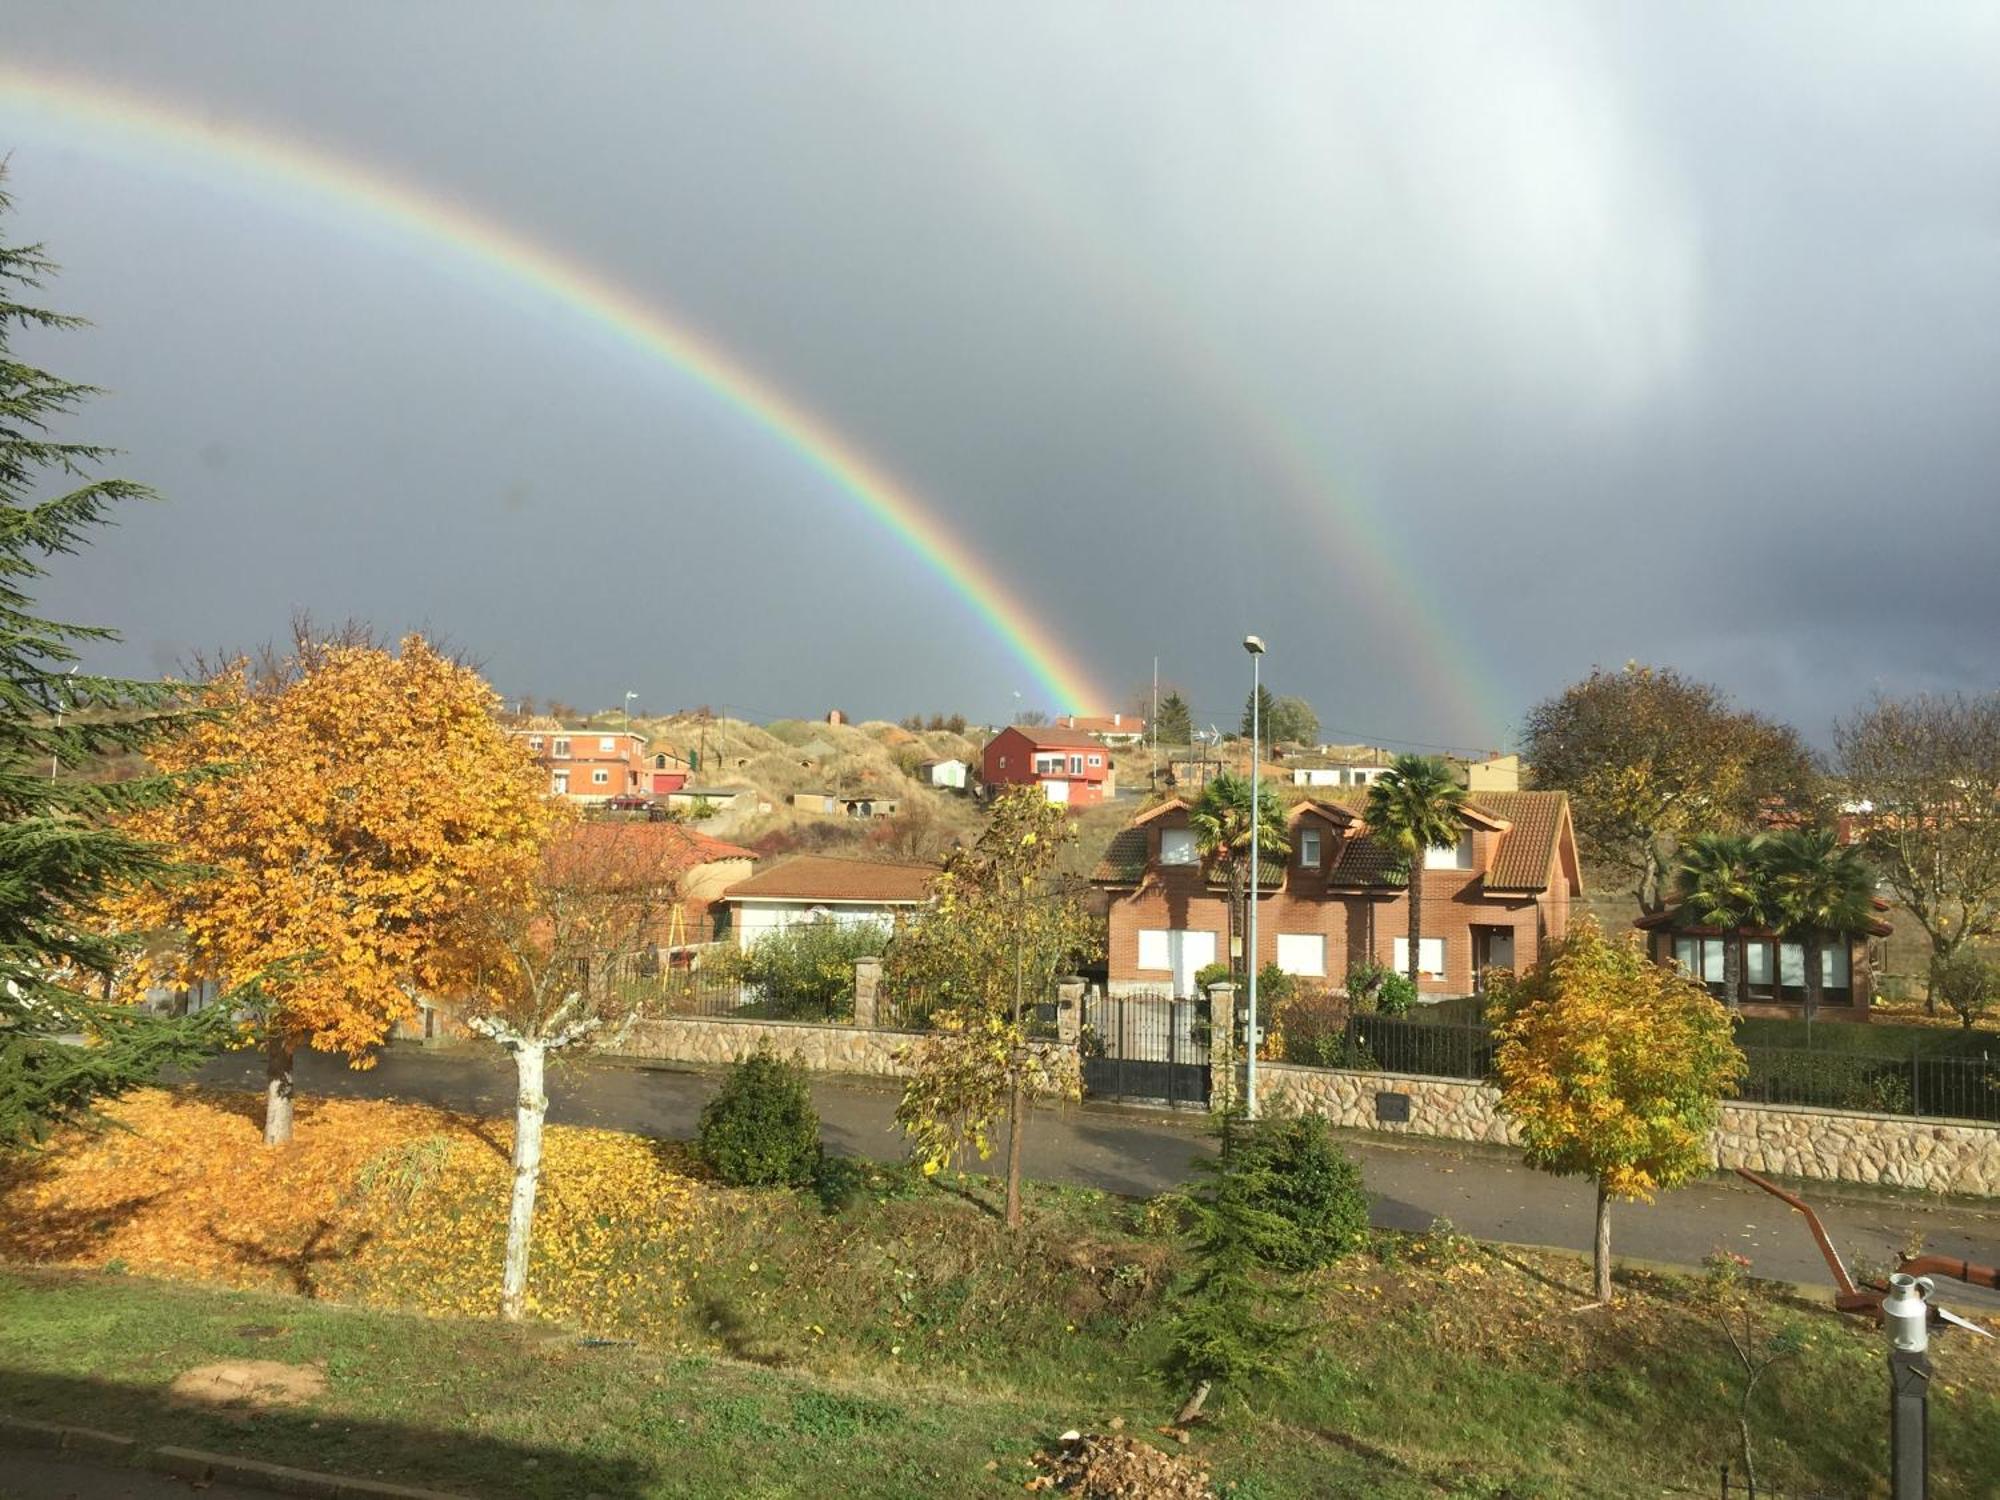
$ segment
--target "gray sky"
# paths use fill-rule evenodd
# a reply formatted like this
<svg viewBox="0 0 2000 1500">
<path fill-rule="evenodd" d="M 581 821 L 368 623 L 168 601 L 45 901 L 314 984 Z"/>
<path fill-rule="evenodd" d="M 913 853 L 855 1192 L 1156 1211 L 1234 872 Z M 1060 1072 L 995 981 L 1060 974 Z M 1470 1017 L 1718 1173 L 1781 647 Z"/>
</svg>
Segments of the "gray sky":
<svg viewBox="0 0 2000 1500">
<path fill-rule="evenodd" d="M 1056 4 L 118 5 L 10 1 L 3 67 L 141 94 L 160 108 L 312 147 L 506 226 L 709 336 L 902 479 L 1112 693 L 1130 695 L 1158 658 L 1205 718 L 1233 719 L 1247 690 L 1246 629 L 1268 637 L 1267 681 L 1314 702 L 1329 733 L 1478 748 L 1506 742 L 1526 705 L 1600 663 L 1663 660 L 1708 677 L 1814 736 L 1872 688 L 1993 687 L 2000 608 L 2000 6 L 1537 6 Z M 999 635 L 891 532 L 736 408 L 534 291 L 164 141 L 47 111 L 0 85 L 0 149 L 12 149 L 13 238 L 42 238 L 67 270 L 50 297 L 97 325 L 25 352 L 112 391 L 80 426 L 166 495 L 59 573 L 49 603 L 127 634 L 104 666 L 163 670 L 190 648 L 251 643 L 281 630 L 290 607 L 440 629 L 482 658 L 502 691 L 780 713 L 1006 712 L 1049 696 Z"/>
</svg>

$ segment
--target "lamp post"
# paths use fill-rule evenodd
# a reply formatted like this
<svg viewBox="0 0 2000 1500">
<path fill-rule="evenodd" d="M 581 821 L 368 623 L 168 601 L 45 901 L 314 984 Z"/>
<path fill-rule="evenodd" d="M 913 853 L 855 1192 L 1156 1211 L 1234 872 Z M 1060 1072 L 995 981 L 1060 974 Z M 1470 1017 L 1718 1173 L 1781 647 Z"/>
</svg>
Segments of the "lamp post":
<svg viewBox="0 0 2000 1500">
<path fill-rule="evenodd" d="M 1260 636 L 1247 635 L 1243 644 L 1253 661 L 1251 802 L 1249 813 L 1251 824 L 1246 966 L 1247 972 L 1247 1034 L 1246 1115 L 1253 1120 L 1258 1116 L 1256 1073 L 1258 1042 L 1258 1003 L 1257 924 L 1260 838 L 1260 737 L 1261 657 L 1266 648 Z"/>
<path fill-rule="evenodd" d="M 624 695 L 624 725 L 626 732 L 630 733 L 631 713 L 632 702 L 639 696 L 635 691 L 627 691 Z"/>
</svg>

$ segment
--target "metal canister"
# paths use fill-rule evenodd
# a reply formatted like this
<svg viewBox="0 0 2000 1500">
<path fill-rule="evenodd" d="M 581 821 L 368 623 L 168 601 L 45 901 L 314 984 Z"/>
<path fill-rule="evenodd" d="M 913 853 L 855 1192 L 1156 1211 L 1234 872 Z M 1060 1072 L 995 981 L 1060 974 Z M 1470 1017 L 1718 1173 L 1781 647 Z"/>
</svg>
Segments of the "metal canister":
<svg viewBox="0 0 2000 1500">
<path fill-rule="evenodd" d="M 1922 1352 L 1927 1349 L 1929 1311 L 1926 1299 L 1933 1289 L 1932 1278 L 1898 1273 L 1890 1277 L 1890 1291 L 1882 1304 L 1881 1313 L 1893 1348 L 1909 1352 Z"/>
</svg>

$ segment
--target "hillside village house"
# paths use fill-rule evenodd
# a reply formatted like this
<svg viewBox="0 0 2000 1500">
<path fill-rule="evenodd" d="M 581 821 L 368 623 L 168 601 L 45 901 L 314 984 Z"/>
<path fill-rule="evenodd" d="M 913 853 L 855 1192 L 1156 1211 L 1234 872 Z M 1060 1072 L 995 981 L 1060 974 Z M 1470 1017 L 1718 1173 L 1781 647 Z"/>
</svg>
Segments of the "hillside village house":
<svg viewBox="0 0 2000 1500">
<path fill-rule="evenodd" d="M 892 926 L 897 914 L 927 902 L 939 869 L 936 865 L 885 863 L 827 856 L 797 855 L 728 888 L 723 898 L 729 909 L 728 927 L 739 946 L 747 948 L 767 934 L 799 923 L 823 920 Z"/>
<path fill-rule="evenodd" d="M 1108 716 L 1087 716 L 1069 715 L 1059 716 L 1053 721 L 1054 727 L 1075 730 L 1089 735 L 1100 743 L 1111 747 L 1128 747 L 1141 743 L 1146 735 L 1147 723 L 1143 717 L 1114 713 Z"/>
<path fill-rule="evenodd" d="M 1013 786 L 1039 785 L 1051 802 L 1074 806 L 1094 805 L 1115 792 L 1115 777 L 1110 750 L 1085 731 L 1057 726 L 1012 726 L 995 734 L 982 751 L 982 780 L 989 795 Z"/>
<path fill-rule="evenodd" d="M 613 797 L 643 794 L 646 774 L 645 736 L 628 731 L 570 730 L 549 726 L 509 730 L 511 735 L 524 740 L 531 755 L 550 772 L 550 793 L 583 804 L 599 803 Z"/>
<path fill-rule="evenodd" d="M 1381 763 L 1351 763 L 1331 758 L 1314 756 L 1290 756 L 1283 764 L 1293 785 L 1304 787 L 1366 787 L 1387 773 L 1390 767 Z"/>
<path fill-rule="evenodd" d="M 1728 949 L 1740 949 L 1741 1013 L 1751 1017 L 1799 1018 L 1805 1002 L 1805 951 L 1803 943 L 1787 939 L 1767 928 L 1724 929 L 1683 924 L 1676 908 L 1635 920 L 1651 953 L 1660 963 L 1676 965 L 1699 981 L 1719 1000 L 1727 1003 Z M 1870 941 L 1889 937 L 1894 929 L 1879 918 L 1863 933 L 1824 943 L 1821 963 L 1822 993 L 1818 1019 L 1867 1023 L 1872 1019 L 1873 968 L 1870 956 Z M 1886 912 L 1889 905 L 1878 898 L 1873 902 L 1877 911 Z"/>
<path fill-rule="evenodd" d="M 962 791 L 966 789 L 970 768 L 966 762 L 956 759 L 924 761 L 919 767 L 919 778 L 927 784 L 936 788 Z"/>
<path fill-rule="evenodd" d="M 1430 851 L 1422 871 L 1424 929 L 1419 945 L 1420 993 L 1430 999 L 1479 993 L 1487 968 L 1511 968 L 1533 962 L 1543 943 L 1565 934 L 1571 903 L 1583 890 L 1567 796 L 1557 791 L 1488 794 L 1467 802 L 1458 844 Z M 1272 963 L 1303 979 L 1339 987 L 1350 968 L 1367 958 L 1402 971 L 1407 965 L 1408 892 L 1392 878 L 1393 856 L 1370 836 L 1362 814 L 1365 792 L 1297 799 L 1286 812 L 1291 853 L 1261 866 L 1256 964 Z M 1224 956 L 1227 888 L 1225 873 L 1200 861 L 1186 802 L 1174 798 L 1150 809 L 1116 835 L 1092 877 L 1109 906 L 1109 987 L 1112 993 L 1166 990 L 1192 995 L 1197 971 Z"/>
</svg>

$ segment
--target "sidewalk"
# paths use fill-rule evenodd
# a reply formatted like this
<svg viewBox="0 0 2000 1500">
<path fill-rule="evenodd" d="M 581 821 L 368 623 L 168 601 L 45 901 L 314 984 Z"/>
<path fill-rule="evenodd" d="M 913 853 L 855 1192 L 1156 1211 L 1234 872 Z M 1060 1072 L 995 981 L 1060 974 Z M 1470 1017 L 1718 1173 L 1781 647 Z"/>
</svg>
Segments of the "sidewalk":
<svg viewBox="0 0 2000 1500">
<path fill-rule="evenodd" d="M 1589 1251 L 1595 1198 L 1583 1180 L 1551 1178 L 1492 1148 L 1348 1132 L 1344 1142 L 1362 1166 L 1378 1227 L 1420 1231 L 1441 1216 L 1474 1238 Z M 1618 1256 L 1692 1268 L 1718 1246 L 1749 1256 L 1756 1276 L 1831 1286 L 1802 1218 L 1770 1197 L 1734 1179 L 1712 1179 L 1664 1196 L 1654 1205 L 1618 1203 L 1613 1210 L 1613 1247 Z M 1202 1117 L 1093 1105 L 1036 1109 L 1024 1151 L 1027 1176 L 1143 1198 L 1187 1182 L 1193 1156 L 1212 1152 Z M 1917 1239 L 1930 1252 L 1990 1263 L 2000 1261 L 2000 1210 L 1829 1184 L 1804 1187 L 1844 1257 L 1884 1264 Z M 550 1120 L 673 1139 L 692 1138 L 715 1074 L 590 1059 L 550 1067 Z M 505 1059 L 483 1048 L 440 1051 L 394 1046 L 368 1072 L 352 1072 L 339 1059 L 301 1053 L 297 1073 L 300 1093 L 405 1099 L 491 1116 L 512 1113 L 513 1071 Z M 899 1160 L 905 1148 L 892 1120 L 896 1094 L 887 1083 L 820 1075 L 812 1086 L 829 1151 L 886 1161 Z M 262 1055 L 238 1052 L 214 1059 L 196 1076 L 221 1087 L 262 1089 Z M 1951 1300 L 1994 1307 L 2000 1300 L 1952 1286 Z"/>
<path fill-rule="evenodd" d="M 205 1500 L 268 1500 L 269 1492 L 213 1482 L 194 1487 L 180 1479 L 133 1468 L 108 1466 L 68 1455 L 42 1453 L 0 1448 L 0 1500 L 184 1500 L 198 1493 Z"/>
</svg>

